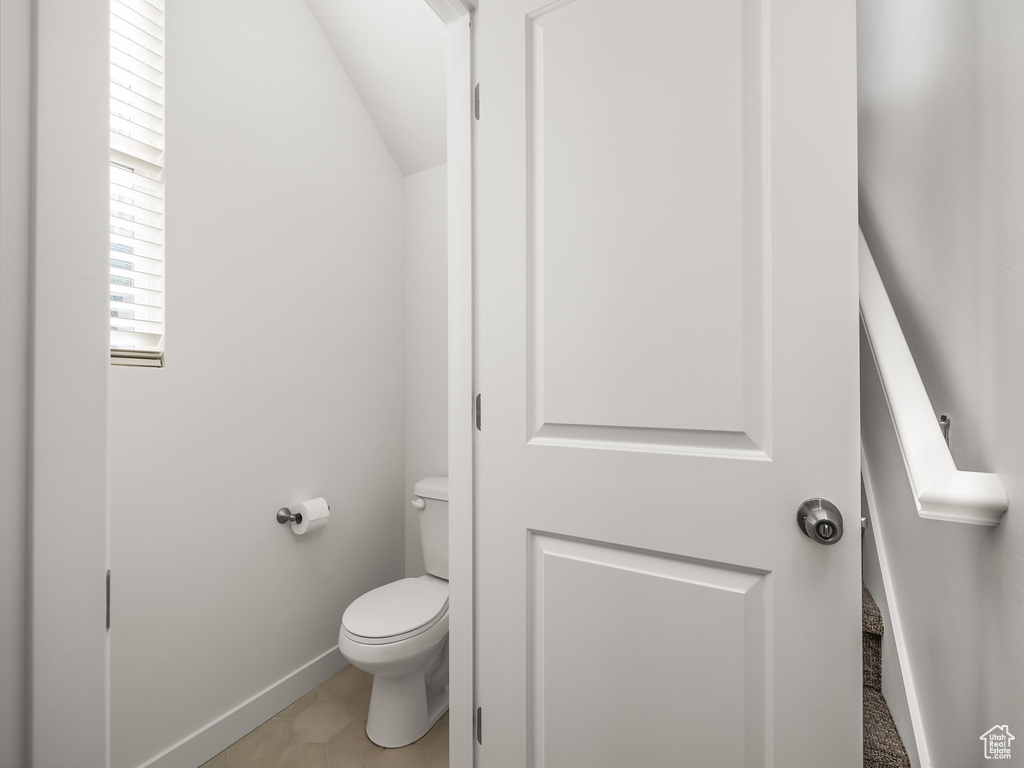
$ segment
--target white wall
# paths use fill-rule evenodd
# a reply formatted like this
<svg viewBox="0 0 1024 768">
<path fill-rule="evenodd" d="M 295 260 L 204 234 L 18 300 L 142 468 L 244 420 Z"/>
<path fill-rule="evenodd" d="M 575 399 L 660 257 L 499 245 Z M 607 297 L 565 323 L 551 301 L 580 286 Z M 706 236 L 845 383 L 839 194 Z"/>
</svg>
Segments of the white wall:
<svg viewBox="0 0 1024 768">
<path fill-rule="evenodd" d="M 983 368 L 986 291 L 978 226 L 978 133 L 976 101 L 977 61 L 973 5 L 954 1 L 899 3 L 862 0 L 858 3 L 859 63 L 859 136 L 862 227 L 936 409 L 953 417 L 952 446 L 960 469 L 977 469 L 988 457 L 980 432 L 983 428 Z"/>
<path fill-rule="evenodd" d="M 304 1 L 179 0 L 168 5 L 167 121 L 167 364 L 163 370 L 116 368 L 112 380 L 113 766 L 136 767 L 335 645 L 343 610 L 354 597 L 403 573 L 403 188 L 401 175 Z M 299 538 L 273 520 L 278 507 L 322 494 L 332 505 L 332 521 L 320 535 Z"/>
<path fill-rule="evenodd" d="M 5 0 L 0 6 L 0 215 L 0 425 L 0 486 L 3 490 L 5 514 L 0 515 L 0 703 L 0 768 L 12 768 L 27 765 L 27 749 L 26 561 L 28 409 L 29 188 L 31 32 L 31 4 L 29 0 Z"/>
<path fill-rule="evenodd" d="M 424 477 L 448 474 L 447 311 L 447 233 L 446 164 L 404 178 L 405 290 L 405 390 L 406 425 L 405 430 L 405 561 L 406 575 L 416 576 L 424 572 L 417 511 L 409 503 L 415 483 Z"/>
<path fill-rule="evenodd" d="M 445 162 L 446 150 L 446 118 L 447 30 L 431 6 L 423 0 L 374 0 L 370 2 L 338 2 L 334 0 L 306 0 L 404 175 L 417 173 Z"/>
<path fill-rule="evenodd" d="M 923 693 L 929 747 L 938 767 L 981 765 L 978 736 L 995 723 L 1024 723 L 1024 667 L 1019 650 L 1024 633 L 1024 451 L 1024 346 L 1024 222 L 1019 212 L 1024 209 L 1024 102 L 1019 95 L 1024 66 L 1024 10 L 1017 0 L 996 0 L 893 3 L 882 0 L 859 0 L 861 224 L 937 412 L 953 416 L 952 445 L 958 468 L 999 472 L 1010 496 L 1010 508 L 998 529 L 982 530 L 918 519 L 894 472 L 902 465 L 879 460 L 874 480 L 893 523 L 897 599 L 906 604 L 908 640 L 914 644 L 915 679 Z M 865 441 L 885 453 L 884 421 L 867 411 Z"/>
</svg>

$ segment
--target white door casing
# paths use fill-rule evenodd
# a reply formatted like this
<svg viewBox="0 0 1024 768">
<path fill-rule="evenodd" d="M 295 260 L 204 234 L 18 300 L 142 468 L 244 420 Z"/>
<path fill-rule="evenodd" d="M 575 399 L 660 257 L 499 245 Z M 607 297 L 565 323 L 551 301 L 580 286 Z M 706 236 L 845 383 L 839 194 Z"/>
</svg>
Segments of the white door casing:
<svg viewBox="0 0 1024 768">
<path fill-rule="evenodd" d="M 30 638 L 29 757 L 32 768 L 106 768 L 109 764 L 109 634 L 106 621 L 109 556 L 109 51 L 109 2 L 38 0 L 33 5 L 33 102 L 32 261 L 30 411 Z"/>
<path fill-rule="evenodd" d="M 472 365 L 472 139 L 471 22 L 472 4 L 467 0 L 425 0 L 447 27 L 447 216 L 448 252 L 448 448 L 449 483 L 450 623 L 449 628 L 450 748 L 449 761 L 451 768 L 471 768 L 473 761 L 472 715 L 473 695 L 473 420 L 468 404 L 472 401 L 473 372 Z"/>
<path fill-rule="evenodd" d="M 475 448 L 477 702 L 485 714 L 478 764 L 494 766 L 859 766 L 861 761 L 859 507 L 855 21 L 854 2 L 816 3 L 805 0 L 485 0 L 474 21 L 481 112 L 475 135 L 476 365 L 484 413 Z M 847 536 L 830 547 L 800 534 L 794 516 L 804 498 L 827 497 L 847 513 Z"/>
</svg>

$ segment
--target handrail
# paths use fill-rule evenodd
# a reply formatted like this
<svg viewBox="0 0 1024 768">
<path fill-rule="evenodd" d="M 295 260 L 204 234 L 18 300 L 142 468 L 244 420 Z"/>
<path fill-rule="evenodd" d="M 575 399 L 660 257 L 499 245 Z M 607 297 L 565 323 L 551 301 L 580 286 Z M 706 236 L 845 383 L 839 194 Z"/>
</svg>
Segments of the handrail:
<svg viewBox="0 0 1024 768">
<path fill-rule="evenodd" d="M 999 476 L 991 473 L 961 471 L 956 468 L 906 340 L 864 237 L 860 232 L 860 306 L 861 320 L 882 384 L 919 514 L 922 518 L 987 526 L 997 526 L 1008 507 L 1008 497 Z"/>
</svg>

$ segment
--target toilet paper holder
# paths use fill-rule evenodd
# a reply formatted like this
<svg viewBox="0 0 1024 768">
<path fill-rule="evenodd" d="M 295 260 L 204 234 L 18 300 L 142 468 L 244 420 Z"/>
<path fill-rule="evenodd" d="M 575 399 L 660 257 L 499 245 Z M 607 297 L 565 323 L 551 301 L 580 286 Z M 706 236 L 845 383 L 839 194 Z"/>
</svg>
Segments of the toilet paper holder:
<svg viewBox="0 0 1024 768">
<path fill-rule="evenodd" d="M 278 510 L 276 514 L 276 519 L 278 523 L 285 524 L 293 522 L 299 525 L 302 523 L 302 514 L 300 513 L 294 514 L 286 507 Z M 328 505 L 328 511 L 330 511 L 330 506 Z"/>
<path fill-rule="evenodd" d="M 278 523 L 283 524 L 294 522 L 297 524 L 301 524 L 302 520 L 302 513 L 294 514 L 286 507 L 278 510 L 276 514 L 276 519 Z"/>
</svg>

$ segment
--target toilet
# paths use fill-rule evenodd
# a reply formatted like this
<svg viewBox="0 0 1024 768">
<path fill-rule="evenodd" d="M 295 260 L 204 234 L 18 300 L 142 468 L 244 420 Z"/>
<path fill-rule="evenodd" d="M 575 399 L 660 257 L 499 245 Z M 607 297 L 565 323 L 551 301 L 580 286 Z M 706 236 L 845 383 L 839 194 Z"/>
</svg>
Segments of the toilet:
<svg viewBox="0 0 1024 768">
<path fill-rule="evenodd" d="M 412 505 L 419 510 L 420 531 L 426 574 L 417 578 L 405 578 L 375 589 L 356 599 L 344 612 L 339 635 L 339 649 L 352 665 L 374 676 L 366 732 L 369 739 L 380 746 L 392 748 L 408 745 L 423 736 L 448 708 L 448 575 L 448 477 L 429 477 L 415 484 Z"/>
</svg>

